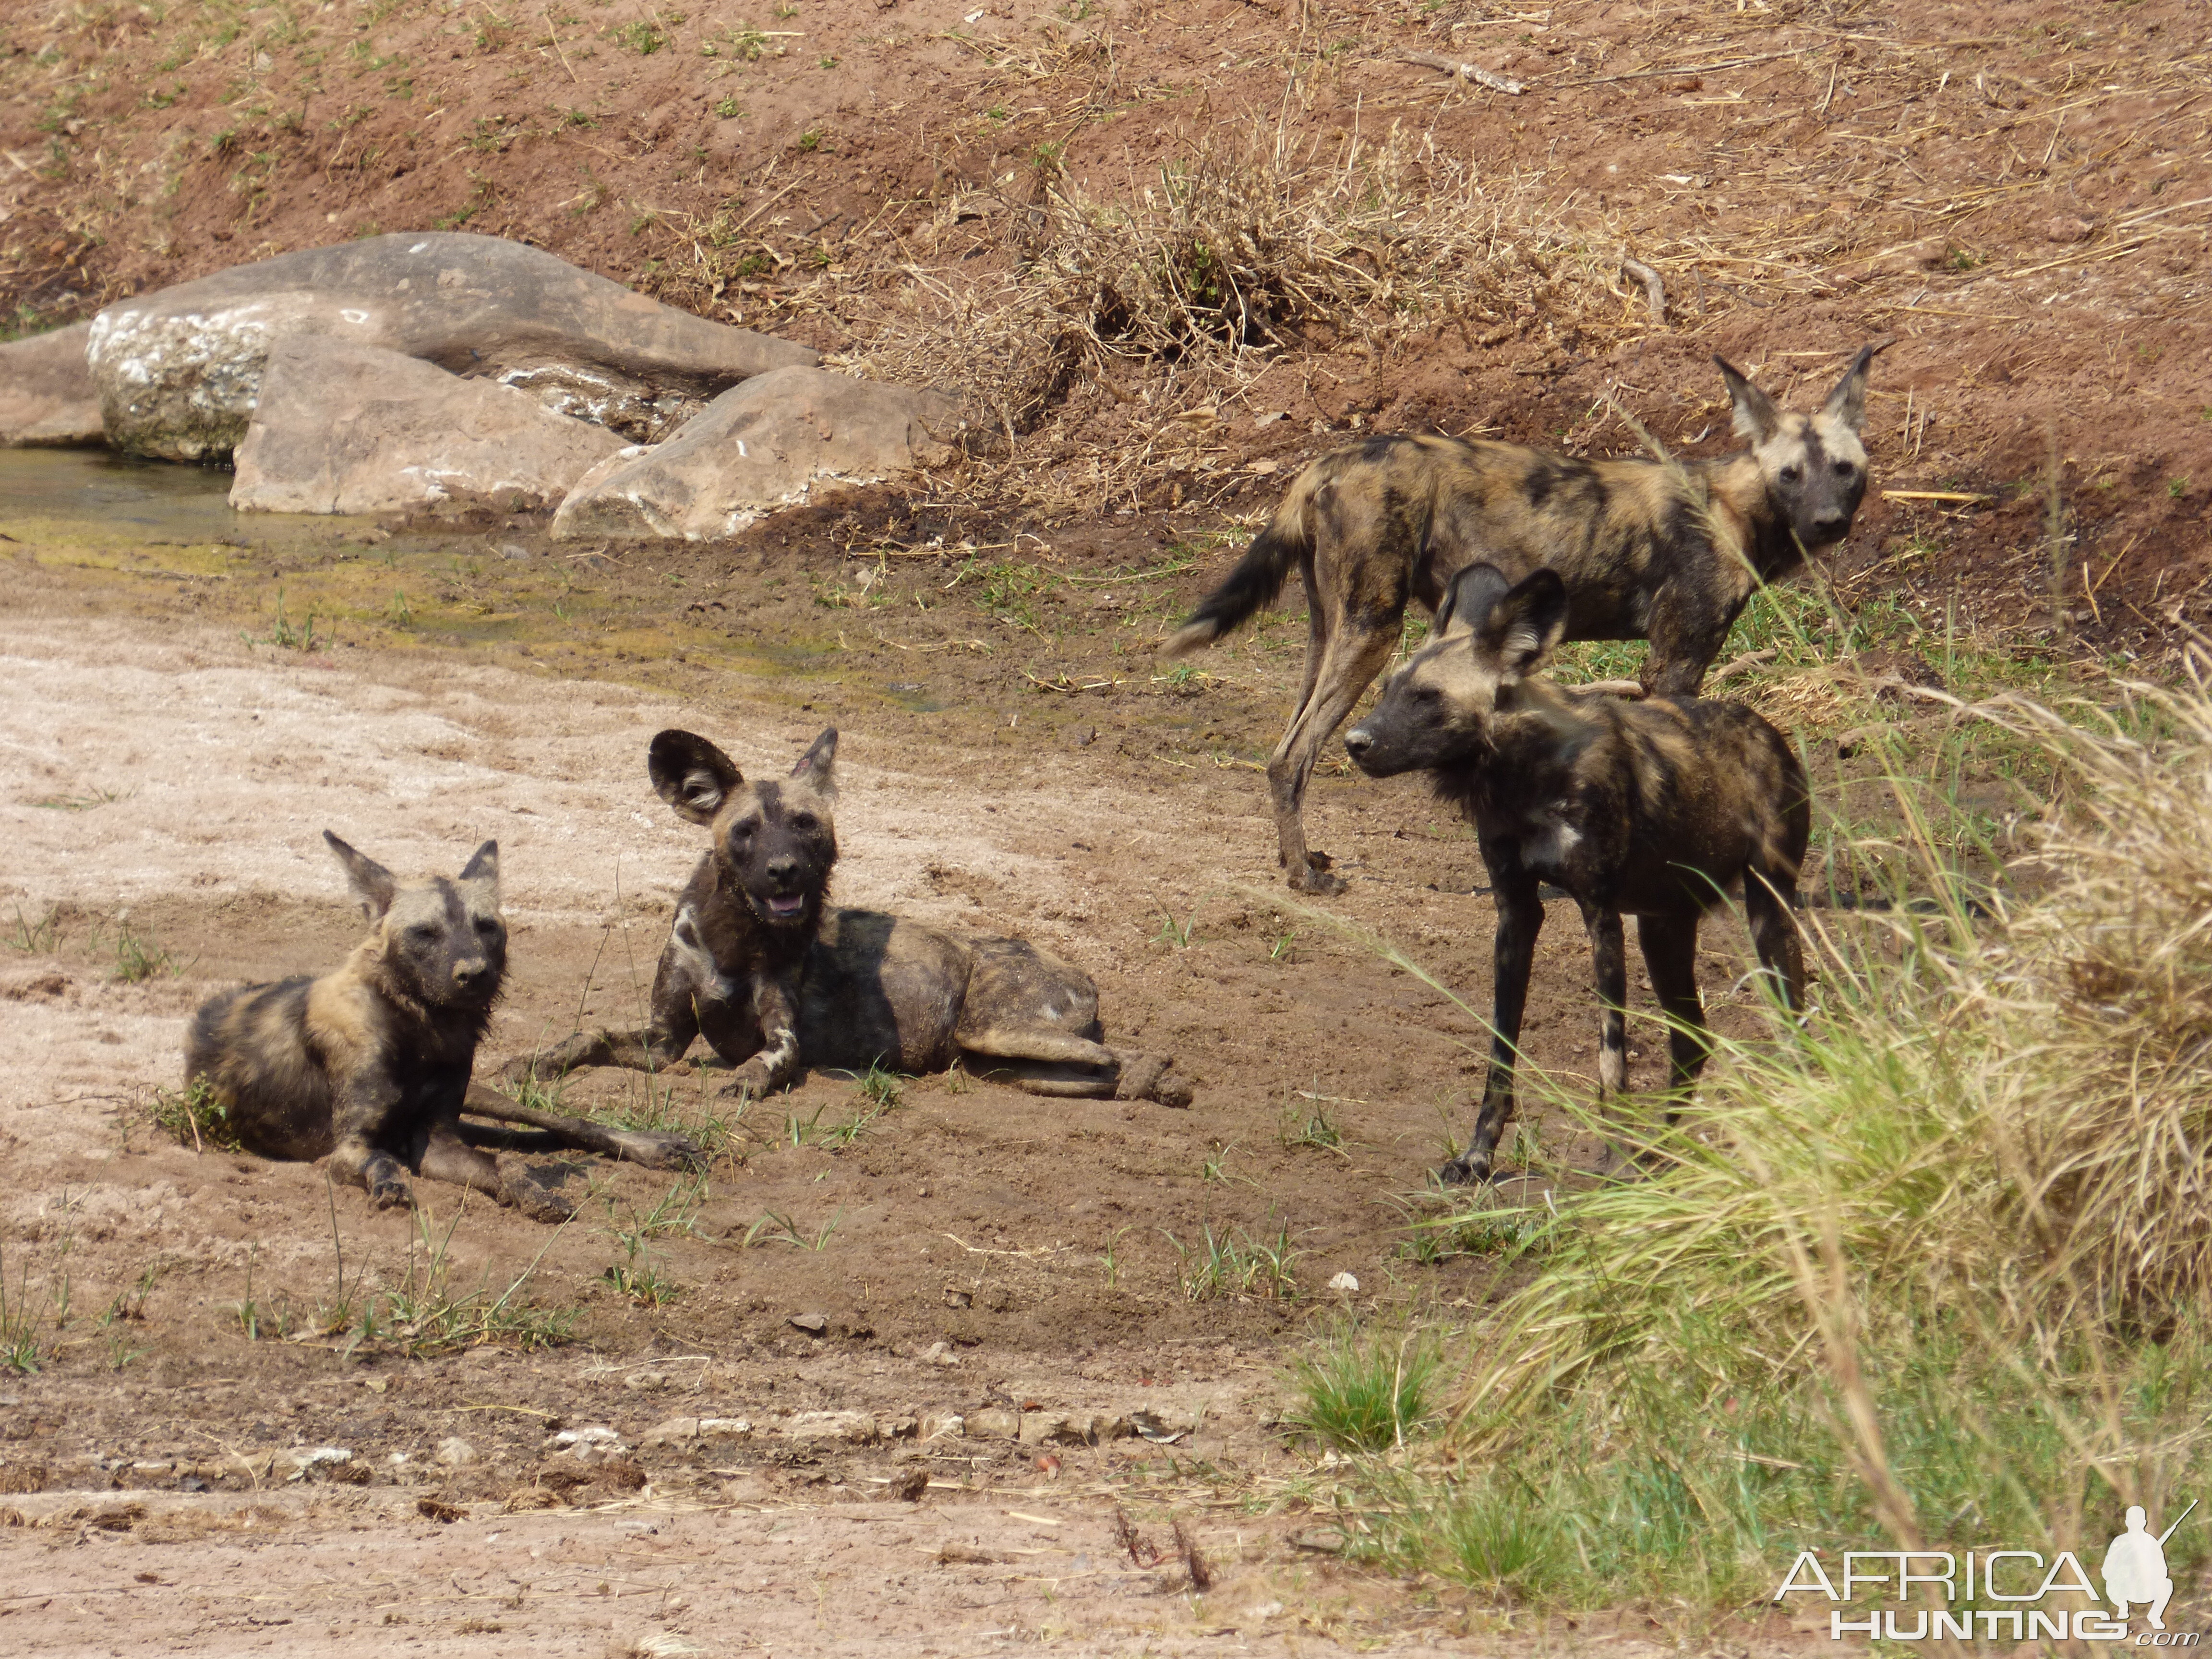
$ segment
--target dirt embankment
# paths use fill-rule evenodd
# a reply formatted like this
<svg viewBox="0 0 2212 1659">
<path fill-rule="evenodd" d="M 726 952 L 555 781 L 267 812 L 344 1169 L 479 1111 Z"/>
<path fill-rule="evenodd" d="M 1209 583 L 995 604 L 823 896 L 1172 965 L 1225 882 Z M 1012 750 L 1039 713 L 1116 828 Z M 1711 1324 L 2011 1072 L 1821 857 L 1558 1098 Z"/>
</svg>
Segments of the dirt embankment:
<svg viewBox="0 0 2212 1659">
<path fill-rule="evenodd" d="M 800 337 L 878 372 L 984 381 L 1021 431 L 1008 460 L 955 486 L 960 499 L 1059 520 L 1139 505 L 1254 513 L 1290 465 L 1344 431 L 1437 423 L 1589 449 L 1633 446 L 1599 398 L 1608 389 L 1666 443 L 1725 442 L 1725 402 L 1705 354 L 1718 348 L 1784 386 L 1821 380 L 1860 340 L 1893 337 L 1871 402 L 1877 479 L 1897 495 L 1869 513 L 1850 559 L 1977 623 L 2061 623 L 2133 652 L 2207 612 L 2206 238 L 2211 188 L 2202 32 L 2191 5 L 1736 5 L 1374 6 L 800 0 L 793 5 L 504 12 L 407 3 L 319 9 L 25 6 L 0 27 L 0 293 L 26 320 L 70 316 L 120 294 L 344 235 L 442 225 L 519 237 L 701 312 Z M 1407 54 L 1466 62 L 1525 88 L 1516 96 L 1453 78 Z M 1447 202 L 1463 246 L 1421 218 Z M 1664 319 L 1623 257 L 1660 279 Z M 1264 349 L 1228 362 L 1224 331 Z"/>
</svg>

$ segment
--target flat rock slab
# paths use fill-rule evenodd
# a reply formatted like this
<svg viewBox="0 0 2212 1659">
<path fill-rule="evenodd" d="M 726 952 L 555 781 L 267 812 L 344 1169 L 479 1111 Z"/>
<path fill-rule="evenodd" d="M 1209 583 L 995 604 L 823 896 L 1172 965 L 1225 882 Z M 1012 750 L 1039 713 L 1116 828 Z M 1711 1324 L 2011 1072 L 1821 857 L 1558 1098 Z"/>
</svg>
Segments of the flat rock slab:
<svg viewBox="0 0 2212 1659">
<path fill-rule="evenodd" d="M 557 538 L 721 538 L 735 534 L 768 512 L 806 501 L 817 481 L 862 484 L 950 459 L 963 423 L 957 404 L 939 393 L 859 380 L 814 368 L 795 367 L 765 373 L 726 392 L 663 443 L 610 459 L 580 482 L 556 514 L 551 533 Z"/>
<path fill-rule="evenodd" d="M 270 350 L 280 339 L 309 335 L 393 350 L 465 376 L 493 379 L 529 392 L 554 411 L 608 426 L 633 440 L 659 437 L 723 390 L 769 369 L 816 362 L 811 349 L 682 313 L 520 242 L 457 232 L 392 234 L 278 256 L 115 304 L 93 319 L 87 357 L 111 445 L 132 453 L 183 460 L 222 459 L 244 439 Z"/>
<path fill-rule="evenodd" d="M 593 465 L 625 446 L 615 432 L 551 411 L 530 395 L 493 380 L 460 378 L 430 362 L 386 349 L 312 336 L 279 343 L 266 358 L 255 414 L 235 452 L 236 477 L 228 500 L 236 510 L 358 514 L 480 505 L 499 512 L 538 510 L 558 502 Z"/>
<path fill-rule="evenodd" d="M 92 325 L 87 322 L 0 346 L 0 447 L 96 446 L 105 441 L 101 407 L 86 357 Z"/>
</svg>

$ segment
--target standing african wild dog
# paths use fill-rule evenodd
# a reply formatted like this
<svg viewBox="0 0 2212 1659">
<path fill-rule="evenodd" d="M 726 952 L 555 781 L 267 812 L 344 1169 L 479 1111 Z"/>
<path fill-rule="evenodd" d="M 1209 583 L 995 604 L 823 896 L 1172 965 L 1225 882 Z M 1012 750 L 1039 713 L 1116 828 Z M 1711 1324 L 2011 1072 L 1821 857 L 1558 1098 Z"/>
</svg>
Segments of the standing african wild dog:
<svg viewBox="0 0 2212 1659">
<path fill-rule="evenodd" d="M 877 1065 L 915 1074 L 944 1069 L 964 1058 L 974 1073 L 1039 1094 L 1189 1103 L 1190 1093 L 1159 1058 L 1111 1049 L 1099 1042 L 1097 990 L 1090 977 L 1019 939 L 968 938 L 879 913 L 829 906 L 827 890 L 838 852 L 834 826 L 836 730 L 824 730 L 783 781 L 747 781 L 718 745 L 688 731 L 664 730 L 651 741 L 647 769 L 655 789 L 681 818 L 708 828 L 712 840 L 683 892 L 653 985 L 651 1025 L 641 1030 L 580 1032 L 549 1053 L 510 1063 L 510 1077 L 550 1077 L 596 1064 L 656 1070 L 682 1059 L 698 1034 L 737 1072 L 725 1092 L 760 1096 L 787 1085 L 802 1065 L 859 1070 Z"/>
<path fill-rule="evenodd" d="M 247 1150 L 279 1160 L 330 1158 L 334 1173 L 364 1188 L 380 1206 L 412 1202 L 404 1171 L 473 1188 L 543 1219 L 565 1218 L 569 1206 L 530 1183 L 506 1181 L 494 1160 L 463 1138 L 512 1145 L 515 1137 L 460 1123 L 462 1110 L 549 1132 L 556 1143 L 665 1168 L 701 1161 L 699 1149 L 678 1135 L 617 1131 L 521 1106 L 469 1082 L 474 1054 L 502 988 L 507 939 L 499 902 L 497 843 L 485 842 L 454 881 L 441 878 L 403 886 L 387 870 L 325 830 L 372 931 L 341 968 L 323 976 L 248 986 L 211 999 L 195 1014 L 187 1039 L 186 1080 L 204 1080 Z"/>
<path fill-rule="evenodd" d="M 1669 1021 L 1670 1086 L 1679 1098 L 1694 1081 L 1711 1049 L 1694 973 L 1698 919 L 1738 883 L 1759 962 L 1790 1011 L 1802 1005 L 1802 948 L 1790 910 L 1809 833 L 1809 802 L 1803 769 L 1786 740 L 1756 713 L 1737 703 L 1663 696 L 1637 703 L 1562 688 L 1529 674 L 1565 635 L 1571 598 L 1558 573 L 1540 568 L 1514 585 L 1494 567 L 1477 562 L 1455 576 L 1438 613 L 1439 634 L 1391 678 L 1375 709 L 1346 736 L 1352 758 L 1374 777 L 1420 769 L 1474 821 L 1497 904 L 1492 1061 L 1472 1143 L 1443 1172 L 1453 1182 L 1486 1178 L 1498 1137 L 1514 1113 L 1513 1073 L 1537 934 L 1544 920 L 1539 878 L 1552 880 L 1577 902 L 1589 934 L 1601 1007 L 1600 1096 L 1626 1091 L 1624 911 L 1634 914 L 1653 991 Z"/>
<path fill-rule="evenodd" d="M 1817 414 L 1784 413 L 1726 361 L 1715 357 L 1732 396 L 1735 430 L 1753 447 L 1730 457 L 1678 462 L 1641 458 L 1586 460 L 1503 443 L 1428 436 L 1380 436 L 1334 452 L 1309 465 L 1233 571 L 1162 648 L 1180 655 L 1218 641 L 1273 599 L 1296 563 L 1308 593 L 1310 639 L 1297 709 L 1267 766 L 1282 863 L 1293 889 L 1320 894 L 1343 890 L 1326 854 L 1308 851 L 1301 815 L 1303 797 L 1319 751 L 1398 647 L 1408 600 L 1432 610 L 1452 573 L 1480 558 L 1516 579 L 1542 567 L 1558 571 L 1568 592 L 1567 640 L 1650 640 L 1642 685 L 1651 696 L 1692 696 L 1754 589 L 1797 569 L 1808 552 L 1846 537 L 1866 484 L 1866 453 L 1860 440 L 1868 365 L 1878 347 L 1863 348 Z"/>
</svg>

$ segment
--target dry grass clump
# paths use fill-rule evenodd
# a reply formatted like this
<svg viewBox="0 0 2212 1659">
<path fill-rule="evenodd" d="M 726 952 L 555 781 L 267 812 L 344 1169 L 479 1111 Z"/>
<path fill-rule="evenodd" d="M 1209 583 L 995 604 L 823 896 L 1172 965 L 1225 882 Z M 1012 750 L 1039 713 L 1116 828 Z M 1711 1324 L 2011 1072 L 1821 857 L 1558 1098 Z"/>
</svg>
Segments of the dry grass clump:
<svg viewBox="0 0 2212 1659">
<path fill-rule="evenodd" d="M 1126 198 L 1103 198 L 1066 180 L 1011 210 L 1020 262 L 994 292 L 955 291 L 914 270 L 913 310 L 876 301 L 845 318 L 861 342 L 848 361 L 884 378 L 959 383 L 985 405 L 992 428 L 1019 434 L 1034 426 L 1076 372 L 1114 367 L 1176 371 L 1188 394 L 1232 386 L 1289 349 L 1356 343 L 1376 354 L 1437 326 L 1458 325 L 1474 344 L 1493 344 L 1526 331 L 1553 337 L 1603 332 L 1624 325 L 1630 302 L 1618 276 L 1619 257 L 1570 229 L 1530 183 L 1483 175 L 1471 162 L 1417 146 L 1395 131 L 1379 146 L 1350 138 L 1331 162 L 1295 152 L 1280 134 L 1212 135 Z"/>
</svg>

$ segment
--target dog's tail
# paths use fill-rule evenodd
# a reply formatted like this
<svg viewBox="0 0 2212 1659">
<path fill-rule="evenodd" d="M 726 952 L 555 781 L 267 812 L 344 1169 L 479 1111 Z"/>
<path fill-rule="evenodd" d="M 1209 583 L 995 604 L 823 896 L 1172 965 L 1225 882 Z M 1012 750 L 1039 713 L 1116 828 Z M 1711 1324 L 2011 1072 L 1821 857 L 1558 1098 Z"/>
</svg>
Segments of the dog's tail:
<svg viewBox="0 0 2212 1659">
<path fill-rule="evenodd" d="M 1160 647 L 1162 655 L 1182 656 L 1211 645 L 1241 625 L 1278 595 L 1294 566 L 1313 547 L 1312 501 L 1323 482 L 1322 461 L 1316 461 L 1299 474 L 1267 526 L 1261 531 L 1224 581 L 1200 604 L 1183 624 Z"/>
</svg>

